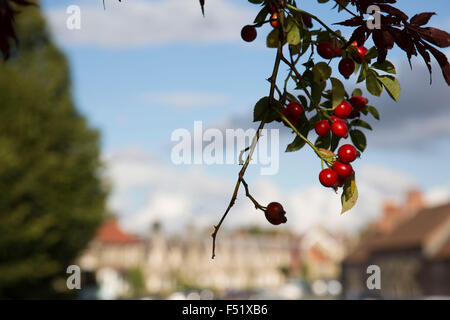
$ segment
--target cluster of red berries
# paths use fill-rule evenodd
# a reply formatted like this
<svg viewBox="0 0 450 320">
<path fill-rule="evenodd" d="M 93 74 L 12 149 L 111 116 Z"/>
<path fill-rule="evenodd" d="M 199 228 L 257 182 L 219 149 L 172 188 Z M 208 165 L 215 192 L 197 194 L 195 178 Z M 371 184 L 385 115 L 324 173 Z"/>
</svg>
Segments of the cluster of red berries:
<svg viewBox="0 0 450 320">
<path fill-rule="evenodd" d="M 367 99 L 363 97 L 359 96 L 354 96 L 348 101 L 342 101 L 334 110 L 334 114 L 331 118 L 331 120 L 323 120 L 316 123 L 315 128 L 316 133 L 321 137 L 328 136 L 331 130 L 333 135 L 339 138 L 346 138 L 348 135 L 348 129 L 347 125 L 346 118 L 354 118 L 359 116 L 361 110 L 365 107 L 367 103 Z"/>
<path fill-rule="evenodd" d="M 255 26 L 247 25 L 242 28 L 241 33 L 241 38 L 247 42 L 251 42 L 255 40 L 257 36 L 257 32 Z M 268 9 L 270 14 L 271 14 L 270 19 L 270 24 L 273 28 L 277 29 L 281 26 L 279 18 L 279 10 L 277 6 L 273 3 L 271 3 Z M 312 19 L 310 15 L 301 12 L 301 15 L 303 22 L 308 29 L 313 27 Z"/>
<path fill-rule="evenodd" d="M 344 58 L 340 61 L 339 66 L 339 70 L 342 75 L 347 79 L 352 75 L 355 70 L 355 62 L 361 64 L 365 59 L 366 54 L 368 50 L 363 46 L 358 46 L 356 41 L 351 44 L 355 49 L 352 50 L 351 58 Z M 342 50 L 339 44 L 336 40 L 331 40 L 333 41 L 328 41 L 319 43 L 317 47 L 317 51 L 319 55 L 323 58 L 328 60 L 337 57 L 342 56 Z"/>
<path fill-rule="evenodd" d="M 279 225 L 287 222 L 286 213 L 283 208 L 281 204 L 277 202 L 271 202 L 267 207 L 265 211 L 265 216 L 268 221 L 272 224 L 275 225 Z"/>
<path fill-rule="evenodd" d="M 332 166 L 332 168 L 323 169 L 319 175 L 319 179 L 322 185 L 326 187 L 331 187 L 335 188 L 343 186 L 347 177 L 348 178 L 355 173 L 350 163 L 354 161 L 358 157 L 358 153 L 355 147 L 349 144 L 345 144 L 338 149 L 338 160 Z"/>
</svg>

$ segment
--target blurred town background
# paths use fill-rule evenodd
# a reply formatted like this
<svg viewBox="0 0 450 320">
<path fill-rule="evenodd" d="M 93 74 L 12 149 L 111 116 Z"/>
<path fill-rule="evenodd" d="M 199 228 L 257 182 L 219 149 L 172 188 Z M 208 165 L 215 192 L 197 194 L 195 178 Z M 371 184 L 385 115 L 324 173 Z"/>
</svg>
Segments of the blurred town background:
<svg viewBox="0 0 450 320">
<path fill-rule="evenodd" d="M 176 237 L 165 236 L 161 225 L 155 223 L 145 237 L 138 237 L 123 230 L 117 220 L 111 217 L 102 225 L 94 239 L 78 259 L 86 280 L 78 297 L 111 299 L 122 298 L 175 299 L 358 299 L 387 299 L 450 298 L 450 203 L 437 207 L 425 207 L 420 191 L 412 190 L 406 195 L 404 203 L 385 202 L 381 218 L 372 222 L 364 231 L 357 235 L 334 233 L 320 226 L 313 228 L 302 234 L 262 230 L 256 227 L 236 230 L 221 236 L 217 257 L 211 261 L 211 239 L 206 231 L 191 229 Z M 382 290 L 370 290 L 365 283 L 371 274 L 366 269 L 371 265 L 379 266 L 382 273 Z"/>
<path fill-rule="evenodd" d="M 370 99 L 380 110 L 382 121 L 371 121 L 375 134 L 367 133 L 368 149 L 355 165 L 359 194 L 358 206 L 341 216 L 339 195 L 320 186 L 317 178 L 320 164 L 311 152 L 282 153 L 293 137 L 280 128 L 280 170 L 276 176 L 259 176 L 258 165 L 249 167 L 247 182 L 260 202 L 281 201 L 287 212 L 288 223 L 280 227 L 270 226 L 241 193 L 217 240 L 217 257 L 211 260 L 212 231 L 229 200 L 239 165 L 210 165 L 175 166 L 170 159 L 172 131 L 183 127 L 191 131 L 194 121 L 203 120 L 205 128 L 252 128 L 251 111 L 256 99 L 267 94 L 267 79 L 274 53 L 265 47 L 266 26 L 258 30 L 259 37 L 251 46 L 239 40 L 240 28 L 253 19 L 257 10 L 244 0 L 209 0 L 205 19 L 201 16 L 198 1 L 148 0 L 107 1 L 105 11 L 101 0 L 43 0 L 30 7 L 9 7 L 20 12 L 14 19 L 15 35 L 7 23 L 0 24 L 0 35 L 10 34 L 11 38 L 0 37 L 0 51 L 11 45 L 9 60 L 0 62 L 0 299 L 399 299 L 450 298 L 450 131 L 449 92 L 439 71 L 435 71 L 432 87 L 423 62 L 415 58 L 412 72 L 404 56 L 394 49 L 391 59 L 397 66 L 403 94 L 397 105 L 386 95 Z M 431 10 L 440 13 L 431 20 L 448 31 L 450 16 L 448 0 L 423 1 L 399 0 L 399 5 L 409 14 Z M 306 8 L 329 23 L 344 20 L 330 4 L 319 5 L 314 1 L 304 1 Z M 81 289 L 69 290 L 67 267 L 75 265 L 81 268 Z M 375 265 L 381 269 L 381 289 L 368 290 L 368 266 Z M 81 30 L 68 29 L 66 19 L 78 10 L 66 10 L 73 4 L 80 5 Z M 7 2 L 0 0 L 0 19 L 10 19 Z M 353 79 L 344 83 L 353 89 Z"/>
</svg>

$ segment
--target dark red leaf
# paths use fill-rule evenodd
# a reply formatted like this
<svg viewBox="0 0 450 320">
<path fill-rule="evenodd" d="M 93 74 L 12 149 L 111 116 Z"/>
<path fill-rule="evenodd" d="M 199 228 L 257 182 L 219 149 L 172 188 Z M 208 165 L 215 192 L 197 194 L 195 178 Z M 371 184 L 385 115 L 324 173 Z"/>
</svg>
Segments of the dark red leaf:
<svg viewBox="0 0 450 320">
<path fill-rule="evenodd" d="M 357 16 L 359 17 L 354 17 L 352 18 L 341 22 L 335 23 L 333 23 L 337 25 L 350 26 L 359 26 L 363 24 L 364 22 L 364 21 L 361 17 Z"/>
<path fill-rule="evenodd" d="M 439 50 L 424 42 L 422 42 L 423 46 L 433 55 L 439 64 L 441 68 L 444 78 L 449 86 L 450 86 L 450 65 L 448 60 L 445 54 L 440 51 Z"/>
<path fill-rule="evenodd" d="M 381 11 L 389 14 L 399 18 L 403 21 L 406 22 L 408 19 L 409 18 L 405 13 L 398 9 L 390 5 L 384 4 L 378 4 L 378 7 L 379 5 Z"/>
<path fill-rule="evenodd" d="M 431 12 L 425 12 L 423 13 L 417 14 L 411 18 L 410 23 L 417 26 L 422 26 L 428 23 L 431 17 L 437 13 Z"/>
<path fill-rule="evenodd" d="M 432 72 L 431 59 L 430 55 L 426 49 L 420 42 L 416 42 L 415 45 L 419 53 L 423 58 L 426 65 L 429 71 L 430 77 L 430 85 L 432 82 Z"/>
<path fill-rule="evenodd" d="M 445 31 L 436 28 L 430 27 L 426 27 L 428 28 L 418 28 L 417 32 L 420 34 L 422 38 L 431 43 L 442 48 L 445 48 L 450 46 L 450 34 Z"/>
</svg>

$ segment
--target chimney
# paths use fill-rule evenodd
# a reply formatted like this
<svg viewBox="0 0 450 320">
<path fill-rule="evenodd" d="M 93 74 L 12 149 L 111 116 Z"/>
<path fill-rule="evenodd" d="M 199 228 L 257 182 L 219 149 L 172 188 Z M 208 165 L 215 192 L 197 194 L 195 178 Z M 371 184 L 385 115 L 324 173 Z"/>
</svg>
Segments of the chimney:
<svg viewBox="0 0 450 320">
<path fill-rule="evenodd" d="M 406 208 L 408 212 L 413 213 L 425 207 L 423 196 L 421 191 L 417 189 L 412 189 L 414 190 L 410 190 L 407 194 L 406 203 Z"/>
</svg>

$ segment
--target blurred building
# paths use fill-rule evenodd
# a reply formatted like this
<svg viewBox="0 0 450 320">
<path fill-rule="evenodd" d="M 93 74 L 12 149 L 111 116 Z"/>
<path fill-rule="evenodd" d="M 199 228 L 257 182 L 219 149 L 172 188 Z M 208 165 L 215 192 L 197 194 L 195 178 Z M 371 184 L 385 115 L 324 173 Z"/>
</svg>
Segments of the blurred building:
<svg viewBox="0 0 450 320">
<path fill-rule="evenodd" d="M 287 282 L 288 278 L 294 276 L 307 277 L 311 280 L 320 279 L 336 279 L 339 275 L 341 262 L 345 253 L 342 240 L 321 228 L 314 228 L 304 235 L 299 236 L 284 232 L 279 233 L 263 231 L 242 230 L 221 233 L 217 245 L 217 254 L 215 259 L 211 260 L 211 237 L 207 234 L 189 230 L 184 234 L 170 237 L 161 232 L 158 226 L 154 227 L 146 238 L 140 238 L 123 231 L 115 219 L 106 222 L 100 229 L 97 235 L 79 259 L 80 268 L 95 274 L 99 283 L 109 287 L 103 297 L 114 298 L 126 295 L 129 289 L 126 283 L 126 271 L 135 268 L 140 268 L 144 276 L 146 289 L 151 294 L 166 296 L 176 290 L 184 290 L 206 288 L 219 292 L 278 288 Z"/>
<path fill-rule="evenodd" d="M 382 218 L 371 226 L 360 242 L 345 259 L 342 265 L 342 280 L 345 298 L 379 297 L 384 298 L 420 298 L 434 296 L 450 296 L 450 204 L 429 208 L 424 208 L 421 194 L 415 191 L 408 194 L 405 206 L 397 206 L 391 203 L 386 204 Z M 368 277 L 367 270 L 368 265 L 376 265 L 380 267 L 381 273 L 381 290 L 368 290 L 366 283 Z"/>
</svg>

